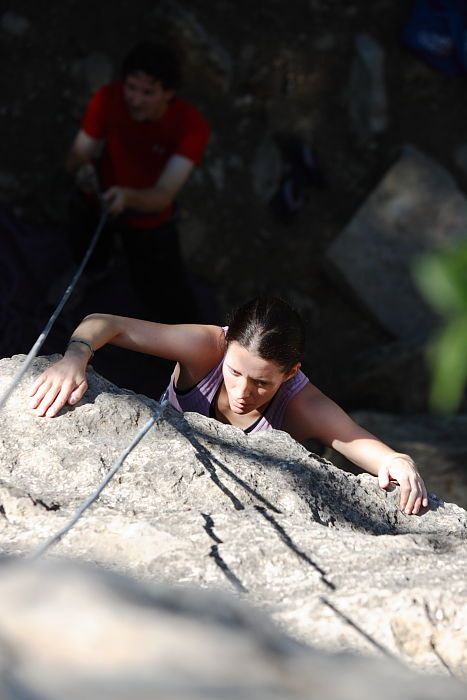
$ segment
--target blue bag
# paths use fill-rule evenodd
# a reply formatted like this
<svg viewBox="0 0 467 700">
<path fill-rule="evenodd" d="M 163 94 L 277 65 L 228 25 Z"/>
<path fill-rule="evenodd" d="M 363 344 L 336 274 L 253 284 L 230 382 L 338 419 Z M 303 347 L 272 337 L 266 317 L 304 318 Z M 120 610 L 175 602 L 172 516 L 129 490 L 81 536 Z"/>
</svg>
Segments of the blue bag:
<svg viewBox="0 0 467 700">
<path fill-rule="evenodd" d="M 406 44 L 432 66 L 448 75 L 457 75 L 467 70 L 467 0 L 417 0 L 410 18 L 404 29 L 402 38 Z"/>
</svg>

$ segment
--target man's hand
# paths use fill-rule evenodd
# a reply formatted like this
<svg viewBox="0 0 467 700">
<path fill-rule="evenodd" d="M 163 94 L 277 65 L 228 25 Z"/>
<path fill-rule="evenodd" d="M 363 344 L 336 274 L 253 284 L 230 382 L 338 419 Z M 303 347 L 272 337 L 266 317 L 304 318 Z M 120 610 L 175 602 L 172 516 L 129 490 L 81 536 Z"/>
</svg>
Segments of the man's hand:
<svg viewBox="0 0 467 700">
<path fill-rule="evenodd" d="M 421 507 L 428 507 L 428 502 L 427 491 L 424 483 L 412 459 L 407 455 L 395 453 L 394 455 L 389 455 L 386 461 L 380 468 L 378 472 L 378 480 L 381 488 L 387 489 L 392 481 L 398 482 L 400 489 L 400 508 L 406 515 L 418 514 Z"/>
<path fill-rule="evenodd" d="M 76 172 L 75 181 L 77 186 L 82 192 L 96 194 L 99 190 L 99 181 L 96 169 L 92 163 L 85 163 L 78 168 Z"/>
<path fill-rule="evenodd" d="M 76 186 L 85 193 L 96 193 L 99 189 L 99 181 L 93 161 L 99 158 L 103 147 L 103 141 L 92 137 L 81 129 L 76 136 L 67 158 L 66 168 L 69 173 L 75 176 Z"/>
<path fill-rule="evenodd" d="M 189 159 L 179 155 L 172 155 L 156 183 L 151 187 L 136 188 L 117 186 L 112 186 L 103 194 L 103 198 L 106 203 L 111 214 L 117 216 L 128 208 L 136 212 L 153 214 L 165 210 L 171 206 L 176 196 L 188 178 L 194 166 L 193 162 Z"/>
<path fill-rule="evenodd" d="M 128 208 L 129 201 L 129 190 L 126 188 L 117 186 L 113 186 L 106 191 L 103 195 L 103 198 L 107 205 L 109 213 L 115 216 L 121 214 L 124 210 Z"/>
</svg>

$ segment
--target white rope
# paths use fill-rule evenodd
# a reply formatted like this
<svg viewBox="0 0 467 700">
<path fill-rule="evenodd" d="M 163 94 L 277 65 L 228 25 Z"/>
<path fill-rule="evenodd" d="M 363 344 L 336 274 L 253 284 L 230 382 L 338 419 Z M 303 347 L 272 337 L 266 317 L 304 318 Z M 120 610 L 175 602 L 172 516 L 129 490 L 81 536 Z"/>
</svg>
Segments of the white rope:
<svg viewBox="0 0 467 700">
<path fill-rule="evenodd" d="M 114 463 L 95 491 L 80 505 L 74 514 L 64 526 L 30 554 L 26 558 L 29 560 L 34 560 L 38 558 L 48 550 L 53 545 L 59 542 L 74 526 L 89 507 L 94 503 L 111 480 L 123 464 L 126 459 L 129 455 L 160 417 L 168 403 L 166 397 L 167 391 L 162 398 L 159 407 L 152 416 L 135 436 L 130 444 L 125 449 Z"/>
<path fill-rule="evenodd" d="M 0 410 L 2 409 L 26 373 L 47 337 L 55 322 L 73 291 L 96 245 L 108 217 L 108 210 L 104 209 L 93 237 L 83 258 L 81 263 L 64 293 L 61 299 L 46 325 L 28 354 L 25 360 L 4 393 L 0 398 Z"/>
<path fill-rule="evenodd" d="M 110 481 L 121 467 L 126 459 L 160 417 L 168 403 L 166 390 L 161 399 L 159 407 L 153 415 L 136 435 L 114 463 L 96 489 L 78 508 L 67 524 L 26 557 L 31 560 L 37 559 L 53 545 L 61 540 L 74 526 L 79 520 L 87 509 L 95 502 Z M 104 209 L 93 237 L 79 266 L 52 315 L 30 351 L 21 367 L 0 399 L 0 410 L 4 406 L 29 368 L 74 289 L 82 273 L 90 258 L 109 215 L 108 209 Z"/>
</svg>

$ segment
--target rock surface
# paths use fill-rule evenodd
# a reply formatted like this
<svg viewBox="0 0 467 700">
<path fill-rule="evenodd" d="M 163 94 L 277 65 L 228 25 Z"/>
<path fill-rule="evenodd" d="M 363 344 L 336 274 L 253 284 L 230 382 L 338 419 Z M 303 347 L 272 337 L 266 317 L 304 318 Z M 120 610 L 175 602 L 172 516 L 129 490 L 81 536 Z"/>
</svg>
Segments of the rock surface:
<svg viewBox="0 0 467 700">
<path fill-rule="evenodd" d="M 349 88 L 349 110 L 353 129 L 362 142 L 380 135 L 386 131 L 388 123 L 388 113 L 384 71 L 384 49 L 377 41 L 367 34 L 359 34 L 355 40 L 355 57 L 352 65 Z"/>
<path fill-rule="evenodd" d="M 467 144 L 463 143 L 456 148 L 454 154 L 454 160 L 457 166 L 467 174 Z"/>
<path fill-rule="evenodd" d="M 384 329 L 403 340 L 425 338 L 433 328 L 436 320 L 432 312 L 426 305 L 412 282 L 411 268 L 417 256 L 427 251 L 447 246 L 464 237 L 467 226 L 467 199 L 448 172 L 434 161 L 413 148 L 406 148 L 399 159 L 368 198 L 339 237 L 331 244 L 326 253 L 326 262 L 329 268 L 352 292 Z"/>
<path fill-rule="evenodd" d="M 429 403 L 431 378 L 426 356 L 426 341 L 400 341 L 396 340 L 361 353 L 349 367 L 347 377 L 350 395 L 357 399 L 358 405 L 369 406 L 376 411 L 384 411 L 394 414 L 426 414 L 430 412 Z"/>
<path fill-rule="evenodd" d="M 23 35 L 29 30 L 30 26 L 29 20 L 24 17 L 13 12 L 7 11 L 2 16 L 0 23 L 1 28 L 6 32 L 18 37 Z"/>
<path fill-rule="evenodd" d="M 86 102 L 90 94 L 96 92 L 99 88 L 108 83 L 112 80 L 114 69 L 111 61 L 107 55 L 101 52 L 95 51 L 85 57 L 75 61 L 70 68 L 70 72 L 73 78 L 82 83 L 83 90 L 83 94 L 78 101 L 82 107 L 82 101 Z"/>
<path fill-rule="evenodd" d="M 418 668 L 467 676 L 466 511 L 431 495 L 429 510 L 420 517 L 406 516 L 397 509 L 398 491 L 382 492 L 373 477 L 348 475 L 308 452 L 283 432 L 245 436 L 242 431 L 193 414 L 181 415 L 169 410 L 133 452 L 97 502 L 50 554 L 70 556 L 124 571 L 141 579 L 227 588 L 269 612 L 278 624 L 295 637 L 325 650 L 350 650 L 395 656 Z M 25 555 L 64 525 L 79 503 L 89 496 L 122 449 L 126 447 L 151 414 L 155 403 L 119 389 L 90 371 L 90 388 L 81 404 L 52 420 L 36 418 L 27 407 L 29 384 L 51 361 L 41 357 L 0 414 L 0 541 L 3 553 Z M 0 391 L 11 379 L 23 357 L 19 356 L 0 361 Z"/>
<path fill-rule="evenodd" d="M 451 679 L 421 677 L 402 668 L 391 660 L 372 660 L 350 655 L 328 656 L 298 644 L 273 627 L 264 617 L 241 602 L 223 594 L 185 588 L 142 585 L 121 576 L 66 562 L 35 566 L 3 561 L 0 566 L 0 626 L 2 633 L 2 650 L 9 650 L 0 671 L 0 693 L 3 700 L 22 700 L 36 698 L 51 700 L 198 700 L 202 698 L 268 700 L 287 699 L 356 700 L 377 696 L 381 700 L 439 700 L 462 700 L 465 696 L 465 687 Z"/>
<path fill-rule="evenodd" d="M 192 11 L 186 8 L 176 0 L 161 0 L 154 11 L 154 19 L 159 31 L 161 21 L 166 32 L 173 35 L 174 40 L 178 43 L 189 61 L 202 67 L 211 80 L 225 91 L 229 89 L 232 78 L 233 68 L 232 59 L 226 50 L 215 37 L 210 34 Z"/>
</svg>

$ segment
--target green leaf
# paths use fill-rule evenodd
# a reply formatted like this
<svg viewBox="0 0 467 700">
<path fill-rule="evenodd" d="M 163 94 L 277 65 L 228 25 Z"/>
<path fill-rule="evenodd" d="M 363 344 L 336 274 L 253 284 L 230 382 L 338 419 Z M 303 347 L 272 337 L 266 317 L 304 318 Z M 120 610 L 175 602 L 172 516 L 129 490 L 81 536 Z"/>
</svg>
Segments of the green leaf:
<svg viewBox="0 0 467 700">
<path fill-rule="evenodd" d="M 459 406 L 462 399 L 464 386 L 467 380 L 467 314 L 450 320 L 431 346 L 430 359 L 433 371 L 430 401 L 431 406 L 436 412 L 447 413 L 454 412 Z"/>
<path fill-rule="evenodd" d="M 428 254 L 421 257 L 416 263 L 413 271 L 416 282 L 421 292 L 434 309 L 445 316 L 467 312 L 467 244 L 463 244 L 457 248 L 437 253 Z"/>
</svg>

